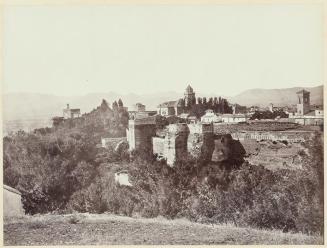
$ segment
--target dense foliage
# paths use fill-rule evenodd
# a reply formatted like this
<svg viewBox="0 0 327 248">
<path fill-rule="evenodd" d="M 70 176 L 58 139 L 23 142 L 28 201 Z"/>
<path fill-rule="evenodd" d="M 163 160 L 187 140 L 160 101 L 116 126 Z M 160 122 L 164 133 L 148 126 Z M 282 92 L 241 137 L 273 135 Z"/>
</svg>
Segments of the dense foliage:
<svg viewBox="0 0 327 248">
<path fill-rule="evenodd" d="M 276 111 L 272 112 L 268 111 L 255 111 L 255 112 L 251 117 L 250 119 L 252 120 L 259 119 L 257 120 L 264 119 L 269 119 L 284 118 L 288 118 L 288 114 L 282 111 Z"/>
<path fill-rule="evenodd" d="M 164 161 L 157 161 L 151 156 L 146 156 L 139 151 L 135 151 L 130 158 L 126 149 L 101 148 L 97 147 L 101 130 L 101 117 L 96 116 L 99 122 L 86 121 L 84 125 L 77 124 L 69 129 L 64 127 L 32 133 L 19 132 L 4 138 L 4 183 L 22 191 L 25 211 L 31 214 L 57 211 L 64 212 L 78 211 L 99 213 L 108 212 L 132 216 L 154 217 L 160 215 L 169 218 L 186 217 L 195 221 L 218 223 L 233 223 L 238 226 L 249 226 L 263 228 L 275 228 L 287 231 L 299 231 L 307 233 L 323 233 L 323 156 L 321 135 L 316 135 L 314 139 L 306 144 L 308 152 L 302 154 L 304 163 L 302 170 L 283 170 L 271 171 L 263 167 L 245 163 L 233 165 L 242 161 L 231 161 L 227 163 L 204 163 L 186 158 L 173 168 L 168 167 Z M 121 186 L 115 182 L 115 173 L 127 169 L 132 186 Z M 115 124 L 109 120 L 109 124 L 118 129 L 124 125 L 123 118 Z M 114 108 L 118 110 L 122 103 L 118 102 Z"/>
<path fill-rule="evenodd" d="M 211 97 L 207 99 L 206 97 L 200 98 L 202 97 L 198 97 L 196 101 L 195 98 L 193 102 L 189 102 L 187 106 L 185 103 L 184 99 L 179 99 L 179 103 L 183 110 L 188 113 L 192 116 L 197 116 L 195 117 L 199 118 L 204 115 L 206 110 L 210 109 L 214 111 L 216 113 L 222 113 L 220 114 L 228 113 L 232 113 L 232 108 L 227 100 L 221 97 Z M 239 104 L 238 107 L 242 107 Z"/>
</svg>

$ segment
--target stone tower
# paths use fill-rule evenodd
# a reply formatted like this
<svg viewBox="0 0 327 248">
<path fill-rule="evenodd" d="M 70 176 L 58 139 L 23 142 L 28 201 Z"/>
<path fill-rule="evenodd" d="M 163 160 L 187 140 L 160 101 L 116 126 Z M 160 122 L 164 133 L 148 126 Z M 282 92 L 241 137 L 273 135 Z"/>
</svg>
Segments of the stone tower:
<svg viewBox="0 0 327 248">
<path fill-rule="evenodd" d="M 195 104 L 196 103 L 195 92 L 194 92 L 192 87 L 189 84 L 186 89 L 184 94 L 185 106 L 191 106 Z"/>
<path fill-rule="evenodd" d="M 303 90 L 297 92 L 298 99 L 297 110 L 297 115 L 304 115 L 310 112 L 310 92 L 307 91 L 303 89 Z"/>
<path fill-rule="evenodd" d="M 154 137 L 156 132 L 156 122 L 154 117 L 145 117 L 147 118 L 143 118 L 134 120 L 129 120 L 129 125 L 127 130 L 126 128 L 126 132 L 127 140 L 129 145 L 129 149 L 130 151 L 135 150 L 141 150 L 146 151 L 150 153 L 152 153 L 152 137 Z"/>
<path fill-rule="evenodd" d="M 171 124 L 168 126 L 168 130 L 167 134 L 165 138 L 164 147 L 164 153 L 166 154 L 167 164 L 172 167 L 173 167 L 176 161 L 180 161 L 181 160 L 186 156 L 187 156 L 187 141 L 189 133 L 190 132 L 188 127 L 187 124 L 181 123 L 177 123 L 179 124 Z"/>
</svg>

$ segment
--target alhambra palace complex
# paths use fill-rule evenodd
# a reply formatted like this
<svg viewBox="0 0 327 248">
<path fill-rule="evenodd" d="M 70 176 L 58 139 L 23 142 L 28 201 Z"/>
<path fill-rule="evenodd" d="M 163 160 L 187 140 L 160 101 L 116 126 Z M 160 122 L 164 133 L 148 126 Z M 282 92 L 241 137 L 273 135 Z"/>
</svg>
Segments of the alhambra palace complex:
<svg viewBox="0 0 327 248">
<path fill-rule="evenodd" d="M 217 114 L 211 109 L 207 109 L 199 121 L 185 112 L 185 106 L 193 106 L 196 102 L 195 93 L 189 85 L 184 94 L 184 98 L 177 101 L 170 101 L 158 105 L 156 113 L 148 112 L 148 117 L 145 111 L 145 106 L 143 105 L 141 110 L 138 109 L 140 114 L 134 113 L 133 118 L 129 120 L 129 125 L 126 131 L 130 151 L 142 149 L 153 152 L 160 158 L 165 159 L 168 165 L 173 166 L 175 162 L 182 158 L 187 154 L 195 158 L 206 158 L 214 162 L 220 162 L 225 160 L 232 155 L 235 157 L 235 150 L 242 153 L 246 153 L 246 151 L 242 151 L 242 146 L 235 147 L 235 140 L 239 140 L 246 147 L 244 140 L 250 140 L 254 141 L 263 140 L 286 140 L 290 142 L 299 142 L 305 140 L 305 132 L 300 135 L 295 132 L 258 132 L 254 131 L 245 133 L 241 130 L 227 134 L 223 131 L 225 125 L 249 122 L 249 119 L 252 113 L 237 113 L 236 105 L 232 105 L 233 114 Z M 298 92 L 297 112 L 293 114 L 289 113 L 289 118 L 278 119 L 275 123 L 283 123 L 287 122 L 305 125 L 319 125 L 323 123 L 323 110 L 310 110 L 310 92 L 303 90 Z M 157 116 L 164 116 L 168 117 L 177 116 L 185 120 L 184 123 L 178 123 L 170 124 L 160 129 L 157 120 Z M 137 103 L 137 108 L 141 105 Z"/>
<path fill-rule="evenodd" d="M 184 98 L 159 104 L 156 111 L 147 111 L 146 106 L 141 103 L 136 103 L 133 110 L 128 112 L 129 116 L 128 127 L 126 131 L 126 138 L 122 138 L 121 142 L 127 142 L 130 150 L 142 150 L 156 155 L 158 159 L 165 159 L 168 165 L 173 166 L 178 161 L 186 156 L 191 156 L 196 159 L 205 159 L 214 162 L 220 162 L 232 157 L 234 159 L 247 153 L 256 141 L 265 140 L 296 142 L 303 142 L 311 132 L 299 132 L 282 128 L 278 131 L 269 129 L 270 125 L 280 126 L 284 125 L 323 126 L 323 109 L 311 109 L 310 102 L 310 92 L 303 90 L 296 93 L 298 101 L 295 109 L 276 107 L 271 104 L 265 109 L 261 109 L 255 106 L 249 108 L 234 104 L 229 104 L 225 99 L 219 98 L 197 98 L 192 86 L 188 85 L 184 93 Z M 289 118 L 282 118 L 278 117 L 274 120 L 257 120 L 250 117 L 257 111 L 281 111 L 287 114 Z M 66 119 L 78 118 L 80 114 L 80 109 L 71 109 L 67 104 L 67 108 L 63 110 L 63 117 L 57 117 L 53 119 L 54 125 Z M 246 125 L 251 126 L 266 125 L 264 129 L 243 130 Z M 106 147 L 114 138 L 101 138 L 102 147 Z M 200 112 L 202 116 L 195 116 Z"/>
</svg>

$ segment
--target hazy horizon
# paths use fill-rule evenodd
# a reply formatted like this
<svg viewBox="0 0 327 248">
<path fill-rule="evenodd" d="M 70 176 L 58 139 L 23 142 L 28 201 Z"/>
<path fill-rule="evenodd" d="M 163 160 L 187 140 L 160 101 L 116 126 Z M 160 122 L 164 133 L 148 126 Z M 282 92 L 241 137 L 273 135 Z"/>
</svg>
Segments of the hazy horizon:
<svg viewBox="0 0 327 248">
<path fill-rule="evenodd" d="M 323 85 L 323 14 L 321 4 L 290 4 L 248 5 L 234 4 L 230 5 L 160 5 L 98 6 L 94 5 L 80 6 L 5 6 L 3 14 L 4 25 L 3 58 L 3 89 L 4 93 L 24 92 L 62 96 L 78 96 L 96 93 L 108 93 L 148 95 L 166 91 L 182 92 L 189 83 L 199 94 L 215 94 L 223 96 L 234 96 L 246 90 L 258 88 L 269 89 L 301 87 L 311 87 Z"/>
<path fill-rule="evenodd" d="M 183 94 L 185 90 L 183 91 L 178 91 L 170 90 L 166 90 L 153 92 L 141 94 L 128 92 L 130 93 L 126 93 L 115 91 L 101 91 L 87 92 L 83 94 L 75 95 L 64 95 L 48 93 L 37 92 L 17 91 L 5 92 L 5 94 L 32 94 L 49 95 L 61 97 L 76 97 L 89 95 L 96 94 L 115 94 L 124 96 L 125 95 L 134 95 L 143 96 L 141 95 L 147 96 L 154 95 L 162 93 L 170 93 L 170 92 L 174 93 Z M 321 86 L 324 86 L 324 84 L 318 84 L 320 85 L 315 85 L 307 87 L 302 87 L 301 85 L 292 87 L 276 88 L 252 88 L 246 89 L 233 95 L 220 95 L 218 96 L 232 97 L 236 96 L 249 90 L 258 90 L 256 89 L 265 90 L 274 90 L 296 88 L 313 88 Z M 197 96 L 206 95 L 216 95 L 215 91 L 210 93 L 202 92 L 198 92 L 193 88 Z"/>
</svg>

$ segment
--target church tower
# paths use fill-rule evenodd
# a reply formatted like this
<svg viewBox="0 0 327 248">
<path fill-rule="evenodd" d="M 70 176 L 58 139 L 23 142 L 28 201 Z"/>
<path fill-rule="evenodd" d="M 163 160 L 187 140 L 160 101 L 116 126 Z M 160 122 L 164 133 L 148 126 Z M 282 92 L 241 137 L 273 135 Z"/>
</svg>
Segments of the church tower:
<svg viewBox="0 0 327 248">
<path fill-rule="evenodd" d="M 310 112 L 310 92 L 306 91 L 304 89 L 298 92 L 297 93 L 298 98 L 297 111 L 297 115 L 304 115 Z"/>
<path fill-rule="evenodd" d="M 186 89 L 184 94 L 185 106 L 191 106 L 195 104 L 196 103 L 195 92 L 194 92 L 192 87 L 189 84 Z"/>
</svg>

